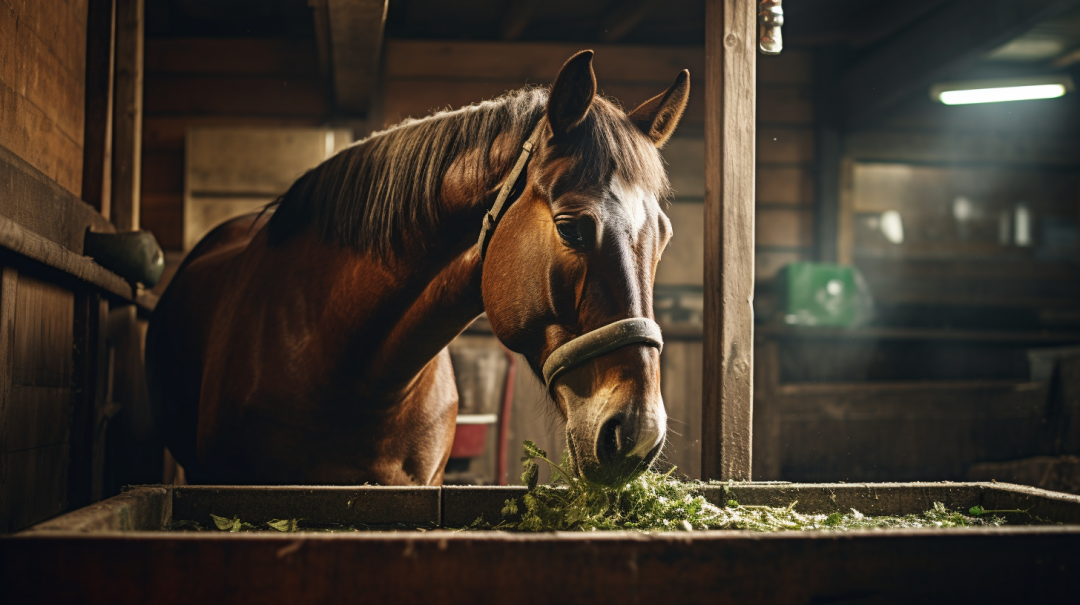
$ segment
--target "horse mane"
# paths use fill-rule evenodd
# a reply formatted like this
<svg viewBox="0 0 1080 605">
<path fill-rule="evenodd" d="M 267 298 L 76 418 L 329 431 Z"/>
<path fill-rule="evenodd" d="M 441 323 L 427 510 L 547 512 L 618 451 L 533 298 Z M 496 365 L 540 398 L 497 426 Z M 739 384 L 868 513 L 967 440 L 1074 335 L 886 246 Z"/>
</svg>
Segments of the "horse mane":
<svg viewBox="0 0 1080 605">
<path fill-rule="evenodd" d="M 267 208 L 274 210 L 268 225 L 269 244 L 275 247 L 314 222 L 322 238 L 361 252 L 371 252 L 385 261 L 402 248 L 405 234 L 418 234 L 420 243 L 436 231 L 440 218 L 439 196 L 448 170 L 460 155 L 480 150 L 465 176 L 477 192 L 491 191 L 501 175 L 489 152 L 497 137 L 507 134 L 519 149 L 546 111 L 548 89 L 528 86 L 491 100 L 417 119 L 409 119 L 351 145 L 301 176 L 287 191 Z M 572 159 L 572 182 L 559 184 L 595 189 L 617 175 L 625 183 L 638 186 L 663 198 L 668 192 L 667 178 L 659 152 L 618 106 L 598 95 L 584 122 L 574 130 L 565 145 L 560 144 L 559 153 Z M 518 154 L 515 150 L 508 161 L 514 161 Z"/>
</svg>

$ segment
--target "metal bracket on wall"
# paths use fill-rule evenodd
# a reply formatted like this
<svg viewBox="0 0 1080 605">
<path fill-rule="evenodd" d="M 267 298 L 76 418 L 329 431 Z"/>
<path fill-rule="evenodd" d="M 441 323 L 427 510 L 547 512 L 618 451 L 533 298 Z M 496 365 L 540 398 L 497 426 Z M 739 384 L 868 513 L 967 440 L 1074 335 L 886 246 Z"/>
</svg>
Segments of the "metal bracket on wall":
<svg viewBox="0 0 1080 605">
<path fill-rule="evenodd" d="M 762 55 L 779 55 L 783 48 L 782 27 L 784 23 L 784 14 L 782 6 L 782 0 L 760 0 L 758 14 L 759 36 L 759 50 Z"/>
</svg>

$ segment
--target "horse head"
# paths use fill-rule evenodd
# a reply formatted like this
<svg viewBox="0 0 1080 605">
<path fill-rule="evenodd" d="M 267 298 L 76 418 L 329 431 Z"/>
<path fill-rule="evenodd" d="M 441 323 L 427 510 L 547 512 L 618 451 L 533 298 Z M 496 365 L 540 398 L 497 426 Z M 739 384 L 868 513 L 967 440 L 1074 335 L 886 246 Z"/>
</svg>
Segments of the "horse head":
<svg viewBox="0 0 1080 605">
<path fill-rule="evenodd" d="M 668 90 L 627 113 L 597 94 L 591 51 L 582 51 L 566 61 L 549 94 L 538 145 L 532 153 L 521 194 L 501 219 L 486 249 L 482 277 L 483 303 L 494 333 L 510 348 L 524 355 L 536 373 L 550 379 L 547 388 L 564 419 L 573 469 L 588 480 L 617 485 L 649 466 L 664 444 L 667 418 L 661 394 L 658 342 L 647 337 L 618 342 L 613 348 L 596 351 L 554 375 L 545 366 L 559 348 L 583 336 L 631 319 L 653 326 L 653 284 L 657 263 L 673 232 L 659 202 L 666 195 L 667 179 L 658 149 L 670 138 L 686 106 L 689 90 L 688 72 L 682 72 Z"/>
</svg>

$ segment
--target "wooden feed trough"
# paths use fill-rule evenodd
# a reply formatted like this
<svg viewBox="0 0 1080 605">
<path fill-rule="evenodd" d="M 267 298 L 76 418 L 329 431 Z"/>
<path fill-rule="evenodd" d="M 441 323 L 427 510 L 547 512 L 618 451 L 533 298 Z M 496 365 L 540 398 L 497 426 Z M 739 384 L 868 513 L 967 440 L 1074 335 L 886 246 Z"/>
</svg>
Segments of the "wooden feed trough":
<svg viewBox="0 0 1080 605">
<path fill-rule="evenodd" d="M 422 603 L 516 602 L 709 603 L 906 602 L 1031 600 L 1065 593 L 1080 572 L 1080 497 L 1006 484 L 982 483 L 831 484 L 736 484 L 703 488 L 710 502 L 786 506 L 797 499 L 799 512 L 822 514 L 854 508 L 867 515 L 899 515 L 925 511 L 939 501 L 952 511 L 979 505 L 988 510 L 1027 509 L 1030 515 L 1008 515 L 1008 525 L 996 528 L 760 533 L 724 530 L 656 533 L 618 532 L 529 534 L 491 531 L 449 531 L 483 517 L 495 521 L 506 499 L 524 493 L 519 487 L 201 487 L 139 486 L 113 498 L 32 527 L 0 543 L 0 600 L 11 603 L 52 602 L 180 602 L 285 603 L 330 601 Z M 177 520 L 211 525 L 211 513 L 257 524 L 280 518 L 300 518 L 316 523 L 366 524 L 375 530 L 397 524 L 431 528 L 426 531 L 367 531 L 344 533 L 217 532 L 163 531 Z"/>
</svg>

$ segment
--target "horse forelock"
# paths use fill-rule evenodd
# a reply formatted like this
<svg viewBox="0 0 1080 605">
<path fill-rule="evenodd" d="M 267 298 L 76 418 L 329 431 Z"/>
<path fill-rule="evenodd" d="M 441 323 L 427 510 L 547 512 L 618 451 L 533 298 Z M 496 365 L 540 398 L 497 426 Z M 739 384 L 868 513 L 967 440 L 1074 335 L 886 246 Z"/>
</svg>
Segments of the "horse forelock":
<svg viewBox="0 0 1080 605">
<path fill-rule="evenodd" d="M 437 232 L 441 216 L 440 195 L 449 169 L 462 154 L 470 154 L 476 161 L 464 172 L 465 186 L 479 196 L 495 187 L 502 170 L 492 164 L 491 148 L 502 135 L 518 149 L 545 114 L 548 89 L 529 86 L 492 100 L 418 119 L 409 119 L 353 144 L 300 177 L 272 206 L 274 213 L 269 222 L 269 243 L 276 246 L 308 226 L 315 226 L 323 239 L 362 252 L 371 252 L 386 261 L 403 248 L 407 236 L 421 245 Z M 663 199 L 670 189 L 660 153 L 617 105 L 598 96 L 584 121 L 554 151 L 571 166 L 553 189 L 603 190 L 616 178 L 626 186 L 638 187 Z"/>
</svg>

